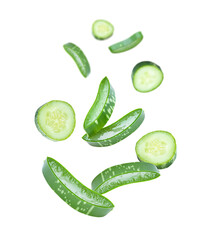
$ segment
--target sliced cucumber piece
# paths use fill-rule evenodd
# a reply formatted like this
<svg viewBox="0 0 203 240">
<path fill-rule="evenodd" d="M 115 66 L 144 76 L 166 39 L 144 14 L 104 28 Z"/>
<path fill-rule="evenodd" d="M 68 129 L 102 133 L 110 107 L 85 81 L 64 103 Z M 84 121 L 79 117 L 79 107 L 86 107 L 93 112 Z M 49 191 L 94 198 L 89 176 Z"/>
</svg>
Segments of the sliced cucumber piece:
<svg viewBox="0 0 203 240">
<path fill-rule="evenodd" d="M 141 92 L 146 93 L 144 92 L 149 92 L 156 89 L 162 83 L 164 76 L 162 71 L 160 67 L 156 64 L 152 62 L 148 61 L 144 61 L 139 63 L 133 68 L 132 75 L 132 80 L 134 88 L 138 91 Z"/>
<path fill-rule="evenodd" d="M 50 187 L 54 190 L 56 194 L 74 209 L 80 212 L 91 216 L 100 217 L 104 216 L 112 210 L 114 206 L 110 200 L 86 187 L 81 183 L 66 169 L 58 162 L 51 158 L 47 157 L 44 163 L 42 171 L 45 178 Z"/>
<path fill-rule="evenodd" d="M 136 143 L 136 147 L 135 148 L 138 159 L 141 161 L 153 164 L 158 168 L 161 169 L 169 167 L 172 164 L 176 158 L 176 143 L 175 139 L 171 133 L 164 131 L 154 131 L 145 135 Z"/>
<path fill-rule="evenodd" d="M 35 116 L 35 123 L 37 128 L 43 136 L 44 136 L 51 140 L 55 141 L 59 141 L 67 139 L 72 133 L 75 127 L 75 113 L 72 107 L 69 103 L 62 101 L 58 100 L 55 100 L 48 102 L 43 105 L 37 109 Z"/>
<path fill-rule="evenodd" d="M 160 176 L 158 169 L 153 164 L 137 162 L 132 162 L 130 163 L 126 163 L 118 165 L 108 168 L 107 169 L 103 171 L 94 178 L 92 182 L 92 189 L 97 192 L 101 194 L 103 194 L 120 186 L 126 185 L 127 184 L 146 181 L 154 179 Z"/>
<path fill-rule="evenodd" d="M 102 129 L 98 132 L 92 136 L 88 136 L 86 133 L 83 137 L 82 136 L 83 140 L 87 141 L 90 145 L 98 147 L 103 147 L 112 145 L 124 139 L 134 132 L 141 124 L 143 122 L 144 118 L 144 111 L 141 109 L 137 109 L 127 114 L 123 117 L 114 123 Z"/>
<path fill-rule="evenodd" d="M 101 82 L 99 86 L 99 89 L 95 100 L 86 117 L 83 125 L 85 130 L 88 134 L 88 135 L 92 135 L 96 133 L 100 130 L 102 129 L 109 119 L 113 111 L 115 104 L 115 94 L 114 90 L 111 86 L 109 81 L 107 77 L 105 77 Z"/>
<path fill-rule="evenodd" d="M 84 77 L 87 77 L 89 75 L 90 71 L 90 66 L 88 61 L 85 55 L 81 49 L 79 47 L 72 43 L 66 43 L 68 44 L 64 44 L 63 46 L 66 52 L 72 57 L 79 69 L 81 73 Z"/>
<path fill-rule="evenodd" d="M 103 20 L 99 19 L 101 20 L 97 20 L 93 23 L 92 27 L 92 31 L 93 35 L 96 39 L 103 40 L 108 38 L 111 37 L 114 31 L 114 29 L 113 25 L 109 22 L 105 20 Z"/>
<path fill-rule="evenodd" d="M 124 40 L 114 44 L 109 47 L 109 50 L 113 53 L 118 53 L 127 51 L 135 47 L 136 46 L 142 41 L 143 37 L 142 33 L 140 32 L 138 32 L 134 34 L 130 37 Z"/>
</svg>

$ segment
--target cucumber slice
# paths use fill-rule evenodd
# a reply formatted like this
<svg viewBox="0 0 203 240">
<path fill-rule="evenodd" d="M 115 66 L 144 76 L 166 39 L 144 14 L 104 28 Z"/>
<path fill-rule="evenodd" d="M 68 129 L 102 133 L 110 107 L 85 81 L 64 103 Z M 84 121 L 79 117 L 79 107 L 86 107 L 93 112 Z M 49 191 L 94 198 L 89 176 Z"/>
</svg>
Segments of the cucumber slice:
<svg viewBox="0 0 203 240">
<path fill-rule="evenodd" d="M 164 76 L 162 71 L 160 67 L 156 64 L 152 62 L 148 61 L 144 61 L 139 63 L 133 68 L 132 75 L 132 80 L 134 88 L 138 91 L 141 92 L 146 93 L 144 92 L 149 92 L 156 89 L 162 83 Z"/>
<path fill-rule="evenodd" d="M 81 73 L 84 77 L 87 77 L 89 75 L 90 71 L 90 66 L 88 61 L 85 55 L 81 49 L 79 47 L 72 43 L 66 43 L 68 44 L 64 44 L 63 46 L 66 52 L 72 57 L 79 69 Z"/>
<path fill-rule="evenodd" d="M 112 145 L 124 139 L 134 132 L 141 124 L 143 122 L 144 118 L 144 111 L 141 109 L 137 109 L 127 114 L 123 117 L 114 123 L 102 129 L 98 132 L 92 136 L 88 136 L 86 133 L 83 137 L 82 136 L 83 140 L 87 141 L 90 145 L 98 147 L 103 147 Z"/>
<path fill-rule="evenodd" d="M 37 109 L 35 116 L 35 123 L 37 128 L 41 134 L 51 140 L 55 141 L 59 141 L 67 139 L 72 133 L 75 127 L 75 113 L 72 107 L 69 103 L 62 101 L 58 100 L 54 100 L 49 102 L 48 102 L 43 105 Z"/>
<path fill-rule="evenodd" d="M 127 51 L 135 47 L 136 46 L 142 41 L 143 37 L 142 33 L 140 32 L 138 32 L 134 34 L 128 38 L 124 40 L 114 44 L 109 47 L 109 50 L 113 53 L 119 53 Z"/>
<path fill-rule="evenodd" d="M 158 168 L 161 169 L 169 167 L 174 161 L 176 158 L 176 143 L 175 139 L 171 133 L 164 131 L 154 131 L 145 135 L 136 143 L 136 147 L 135 148 L 137 156 L 140 161 L 147 162 L 153 164 Z"/>
<path fill-rule="evenodd" d="M 74 209 L 84 214 L 97 217 L 101 217 L 106 215 L 112 210 L 114 206 L 110 200 L 86 187 L 81 183 L 66 169 L 58 162 L 51 158 L 47 157 L 44 163 L 42 171 L 45 178 L 50 187 L 54 190 L 56 194 Z"/>
<path fill-rule="evenodd" d="M 100 40 L 104 40 L 112 36 L 113 32 L 114 32 L 114 28 L 112 24 L 109 22 L 105 20 L 100 20 L 102 19 L 98 20 L 97 20 L 93 23 L 92 28 L 92 33 L 95 38 Z"/>
<path fill-rule="evenodd" d="M 101 82 L 99 86 L 99 89 L 95 100 L 86 117 L 83 126 L 88 135 L 92 135 L 96 133 L 100 130 L 102 129 L 109 119 L 113 111 L 115 104 L 115 94 L 114 90 L 111 86 L 109 81 L 107 77 L 105 77 Z"/>
<path fill-rule="evenodd" d="M 126 163 L 114 166 L 106 169 L 99 174 L 93 179 L 92 184 L 92 189 L 97 192 L 101 194 L 103 194 L 120 186 L 126 185 L 127 184 L 146 181 L 154 179 L 160 176 L 158 169 L 153 164 L 137 162 L 133 162 L 129 163 Z"/>
</svg>

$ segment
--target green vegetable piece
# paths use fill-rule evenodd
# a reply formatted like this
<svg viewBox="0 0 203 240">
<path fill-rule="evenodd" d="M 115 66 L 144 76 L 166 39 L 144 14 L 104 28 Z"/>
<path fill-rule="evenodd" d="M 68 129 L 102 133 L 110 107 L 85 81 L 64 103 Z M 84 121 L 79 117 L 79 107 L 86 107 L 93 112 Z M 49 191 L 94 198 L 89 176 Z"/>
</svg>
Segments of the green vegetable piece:
<svg viewBox="0 0 203 240">
<path fill-rule="evenodd" d="M 79 69 L 81 73 L 84 77 L 87 77 L 89 75 L 90 71 L 90 66 L 88 61 L 85 55 L 81 49 L 79 47 L 72 43 L 66 43 L 68 44 L 64 44 L 63 46 L 66 52 L 72 57 Z"/>
<path fill-rule="evenodd" d="M 114 44 L 109 47 L 109 50 L 113 53 L 119 53 L 127 51 L 135 47 L 136 46 L 142 41 L 143 37 L 142 33 L 141 32 L 137 32 L 127 39 L 124 40 Z"/>
<path fill-rule="evenodd" d="M 109 119 L 113 111 L 115 104 L 115 99 L 116 101 L 114 89 L 111 86 L 109 81 L 107 77 L 105 77 L 101 82 L 99 86 L 99 89 L 95 100 L 86 117 L 83 126 L 88 135 L 92 135 L 96 133 L 100 130 L 102 129 Z"/>
<path fill-rule="evenodd" d="M 35 114 L 35 123 L 37 128 L 42 135 L 51 140 L 56 141 L 61 141 L 67 139 L 72 133 L 74 131 L 76 119 L 75 121 L 75 114 L 74 110 L 70 104 L 66 102 L 58 100 L 54 100 L 49 102 L 48 102 L 38 108 Z"/>
<path fill-rule="evenodd" d="M 97 192 L 101 194 L 103 194 L 120 186 L 126 185 L 127 184 L 146 181 L 154 179 L 160 176 L 158 169 L 154 165 L 147 163 L 136 162 L 132 162 L 130 163 L 126 163 L 118 165 L 108 168 L 107 169 L 103 171 L 94 178 L 92 182 L 92 189 Z"/>
<path fill-rule="evenodd" d="M 144 61 L 139 63 L 133 68 L 132 75 L 131 75 L 134 88 L 138 91 L 144 93 L 149 92 L 156 89 L 162 83 L 164 76 L 162 71 L 160 67 L 156 64 L 152 62 L 148 61 Z"/>
<path fill-rule="evenodd" d="M 114 28 L 112 24 L 109 22 L 105 20 L 100 20 L 102 19 L 98 20 L 97 20 L 93 23 L 92 28 L 92 33 L 95 38 L 99 40 L 104 40 L 112 36 L 113 32 L 114 32 Z"/>
<path fill-rule="evenodd" d="M 86 187 L 81 183 L 67 170 L 57 161 L 49 157 L 48 156 L 44 163 L 42 171 L 45 178 L 47 182 L 54 192 L 69 205 L 74 209 L 84 214 L 97 217 L 101 217 L 107 214 L 113 209 L 114 205 L 108 199 Z"/>
<path fill-rule="evenodd" d="M 134 132 L 141 124 L 143 122 L 144 118 L 144 111 L 141 109 L 137 109 L 129 113 L 114 123 L 102 129 L 98 132 L 92 136 L 88 136 L 86 133 L 83 137 L 82 136 L 83 140 L 87 141 L 90 145 L 98 147 L 103 147 L 112 145 L 124 139 Z"/>
<path fill-rule="evenodd" d="M 137 156 L 140 161 L 149 163 L 153 164 L 157 166 L 157 168 L 161 169 L 169 167 L 175 160 L 176 158 L 176 143 L 175 139 L 171 133 L 164 131 L 154 131 L 145 135 L 136 143 L 136 147 L 135 148 Z"/>
</svg>

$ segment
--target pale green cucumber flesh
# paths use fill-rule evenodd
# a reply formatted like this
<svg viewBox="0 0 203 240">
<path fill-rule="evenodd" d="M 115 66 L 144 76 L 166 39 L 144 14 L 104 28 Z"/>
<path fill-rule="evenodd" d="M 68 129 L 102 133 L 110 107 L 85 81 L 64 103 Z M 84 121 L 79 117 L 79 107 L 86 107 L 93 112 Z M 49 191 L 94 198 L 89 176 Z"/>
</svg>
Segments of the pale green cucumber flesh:
<svg viewBox="0 0 203 240">
<path fill-rule="evenodd" d="M 51 158 L 47 157 L 44 163 L 42 171 L 45 178 L 50 187 L 54 190 L 56 194 L 74 209 L 80 212 L 91 216 L 100 217 L 104 216 L 113 209 L 114 205 L 108 199 L 101 195 L 93 191 L 85 186 L 81 183 L 66 169 L 59 163 L 55 160 Z"/>
<path fill-rule="evenodd" d="M 88 61 L 87 58 L 84 53 L 79 47 L 72 43 L 66 43 L 68 44 L 64 44 L 63 46 L 65 50 L 72 58 L 75 62 L 78 67 L 78 68 L 83 76 L 86 77 L 90 74 L 90 66 Z"/>
<path fill-rule="evenodd" d="M 114 90 L 110 84 L 110 83 L 107 77 L 105 77 L 101 82 L 99 86 L 99 89 L 95 100 L 86 117 L 83 126 L 88 135 L 92 135 L 94 134 L 103 128 L 109 119 L 113 111 L 115 105 L 115 101 L 116 99 Z"/>
<path fill-rule="evenodd" d="M 147 163 L 136 162 L 132 162 L 130 163 L 126 163 L 110 167 L 103 171 L 94 178 L 92 182 L 92 189 L 97 192 L 101 194 L 103 194 L 120 186 L 126 185 L 127 184 L 146 181 L 154 179 L 160 176 L 158 169 L 154 165 Z"/>
<path fill-rule="evenodd" d="M 75 113 L 72 107 L 69 103 L 62 101 L 58 100 L 55 100 L 48 102 L 37 109 L 35 116 L 35 123 L 37 128 L 43 136 L 44 136 L 51 140 L 56 141 L 61 141 L 66 139 L 71 135 L 74 130 L 75 126 Z"/>
<path fill-rule="evenodd" d="M 174 137 L 171 133 L 164 131 L 154 131 L 145 135 L 136 143 L 136 147 L 135 148 L 137 156 L 140 161 L 149 163 L 153 164 L 158 167 L 156 168 L 162 169 L 168 167 L 175 161 L 176 157 L 176 141 Z"/>
<path fill-rule="evenodd" d="M 88 136 L 86 133 L 83 137 L 82 136 L 83 140 L 87 141 L 90 145 L 100 147 L 109 146 L 114 144 L 122 140 L 127 137 L 131 134 L 140 126 L 144 119 L 144 111 L 141 109 L 137 109 L 127 114 L 123 117 L 114 123 L 102 129 L 98 132 L 92 136 Z"/>
<path fill-rule="evenodd" d="M 101 40 L 107 39 L 107 38 L 111 37 L 114 31 L 114 29 L 113 25 L 109 22 L 105 20 L 100 20 L 102 19 L 98 20 L 97 20 L 93 23 L 92 28 L 92 33 L 95 38 Z"/>
<path fill-rule="evenodd" d="M 149 92 L 156 89 L 162 83 L 164 76 L 162 71 L 160 67 L 156 64 L 152 62 L 148 61 L 138 63 L 133 69 L 132 74 L 132 79 L 133 85 L 136 90 L 140 92 Z"/>
<path fill-rule="evenodd" d="M 135 47 L 136 46 L 142 41 L 143 37 L 142 33 L 140 32 L 138 32 L 134 34 L 130 37 L 124 40 L 114 44 L 109 47 L 109 50 L 113 53 L 118 53 L 127 51 Z"/>
</svg>

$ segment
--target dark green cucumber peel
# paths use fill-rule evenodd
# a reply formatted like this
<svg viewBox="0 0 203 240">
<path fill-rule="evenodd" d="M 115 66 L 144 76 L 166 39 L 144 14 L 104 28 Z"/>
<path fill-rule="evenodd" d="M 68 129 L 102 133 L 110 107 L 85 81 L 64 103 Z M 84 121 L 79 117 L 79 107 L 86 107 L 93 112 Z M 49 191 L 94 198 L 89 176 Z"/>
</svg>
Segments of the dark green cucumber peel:
<svg viewBox="0 0 203 240">
<path fill-rule="evenodd" d="M 63 46 L 66 52 L 72 57 L 79 69 L 81 73 L 84 77 L 87 77 L 89 75 L 90 71 L 90 66 L 88 61 L 85 55 L 81 49 L 79 47 L 72 43 L 66 43 L 68 44 L 64 44 Z"/>
<path fill-rule="evenodd" d="M 69 205 L 74 209 L 84 214 L 97 217 L 101 217 L 106 215 L 112 210 L 114 206 L 110 200 L 86 187 L 81 183 L 67 170 L 59 163 L 55 160 L 51 158 L 47 157 L 44 163 L 42 171 L 45 178 L 47 182 L 54 192 Z"/>
<path fill-rule="evenodd" d="M 143 37 L 142 33 L 140 32 L 138 32 L 134 34 L 130 37 L 124 40 L 114 44 L 109 47 L 109 50 L 113 53 L 118 53 L 127 51 L 135 47 L 136 46 L 142 41 Z"/>
<path fill-rule="evenodd" d="M 92 189 L 97 192 L 101 194 L 103 194 L 120 186 L 126 185 L 127 184 L 146 181 L 154 179 L 160 176 L 158 169 L 153 164 L 137 162 L 129 162 L 131 163 L 126 163 L 114 166 L 111 167 L 106 169 L 99 174 L 93 179 L 92 184 Z"/>
<path fill-rule="evenodd" d="M 144 61 L 135 65 L 135 67 L 133 68 L 131 76 L 133 85 L 136 90 L 143 93 L 152 91 L 159 87 L 163 81 L 164 75 L 161 68 L 156 64 L 150 61 Z M 144 67 L 145 69 L 141 75 L 139 72 L 139 77 L 137 77 L 138 74 L 137 74 L 140 70 L 144 70 Z M 150 69 L 148 68 L 151 68 L 151 71 Z M 153 68 L 154 71 L 152 71 Z M 151 87 L 150 85 L 151 83 Z"/>
<path fill-rule="evenodd" d="M 148 133 L 139 139 L 136 144 L 135 149 L 137 156 L 138 160 L 142 162 L 147 162 L 153 164 L 159 169 L 163 169 L 168 167 L 175 161 L 177 154 L 177 148 L 176 141 L 173 135 L 170 133 L 166 131 L 158 130 L 159 131 L 155 131 Z"/>
<path fill-rule="evenodd" d="M 126 115 L 114 123 L 102 129 L 97 133 L 92 136 L 88 136 L 86 133 L 83 137 L 82 136 L 83 140 L 87 141 L 90 145 L 98 147 L 103 147 L 112 145 L 124 139 L 134 132 L 142 123 L 144 119 L 144 111 L 141 109 L 136 109 Z"/>
<path fill-rule="evenodd" d="M 95 38 L 99 40 L 104 40 L 112 36 L 112 35 L 114 31 L 114 26 L 109 22 L 105 20 L 100 19 L 98 20 L 97 20 L 93 23 L 92 28 L 92 33 Z"/>
<path fill-rule="evenodd" d="M 113 111 L 115 105 L 115 101 L 116 99 L 114 90 L 110 84 L 110 83 L 107 77 L 105 77 L 101 82 L 99 86 L 99 89 L 95 100 L 86 117 L 83 126 L 88 135 L 90 136 L 96 133 L 103 128 L 109 119 Z"/>
</svg>

